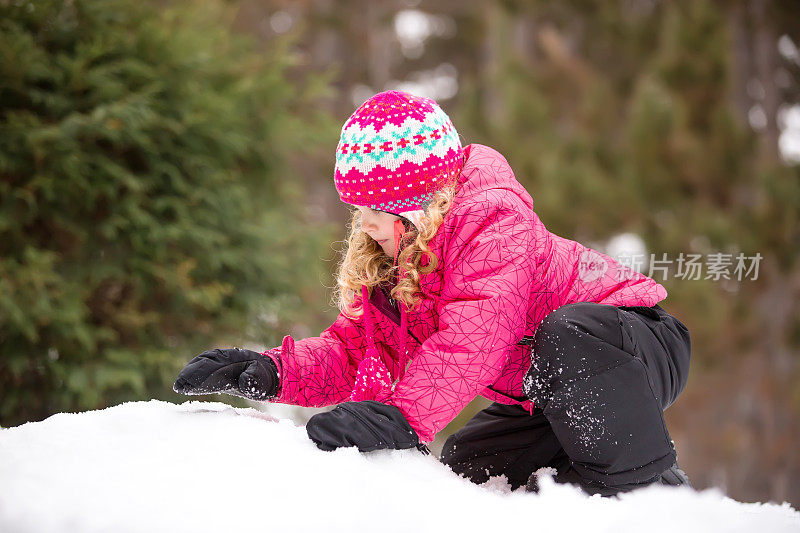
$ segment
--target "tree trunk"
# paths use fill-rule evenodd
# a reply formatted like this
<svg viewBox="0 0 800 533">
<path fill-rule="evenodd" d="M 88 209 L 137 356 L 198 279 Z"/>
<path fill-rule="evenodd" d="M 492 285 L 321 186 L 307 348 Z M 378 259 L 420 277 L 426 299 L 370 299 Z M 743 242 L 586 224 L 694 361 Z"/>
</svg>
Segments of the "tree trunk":
<svg viewBox="0 0 800 533">
<path fill-rule="evenodd" d="M 777 123 L 777 115 L 780 99 L 779 90 L 775 82 L 775 78 L 778 62 L 777 38 L 774 29 L 767 18 L 772 0 L 752 0 L 751 7 L 755 31 L 754 53 L 756 72 L 764 92 L 762 104 L 766 119 L 766 124 L 763 134 L 762 157 L 765 162 L 776 162 L 780 160 L 778 142 L 780 133 Z"/>
<path fill-rule="evenodd" d="M 742 1 L 738 1 L 731 4 L 727 11 L 727 23 L 730 37 L 732 54 L 731 98 L 738 117 L 744 127 L 749 128 L 749 112 L 753 103 L 747 92 L 747 84 L 754 76 L 752 60 L 752 36 L 746 16 L 745 7 Z"/>
</svg>

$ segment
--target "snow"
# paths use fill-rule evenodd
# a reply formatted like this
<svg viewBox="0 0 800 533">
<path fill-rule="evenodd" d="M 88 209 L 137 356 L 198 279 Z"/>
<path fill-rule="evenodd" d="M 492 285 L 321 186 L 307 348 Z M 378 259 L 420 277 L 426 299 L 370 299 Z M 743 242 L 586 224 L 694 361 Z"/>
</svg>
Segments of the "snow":
<svg viewBox="0 0 800 533">
<path fill-rule="evenodd" d="M 456 476 L 434 458 L 413 450 L 360 453 L 353 448 L 321 452 L 291 420 L 279 420 L 254 409 L 236 409 L 220 403 L 188 402 L 181 405 L 152 401 L 128 403 L 102 410 L 75 414 L 57 414 L 41 422 L 0 430 L 0 531 L 7 533 L 30 532 L 95 532 L 360 531 L 464 531 L 609 532 L 645 530 L 649 533 L 708 531 L 800 531 L 800 514 L 788 504 L 741 504 L 715 489 L 696 492 L 687 488 L 652 487 L 624 495 L 618 500 L 584 496 L 572 486 L 556 485 L 545 477 L 540 495 L 511 490 L 503 478 L 493 478 L 480 487 Z"/>
</svg>

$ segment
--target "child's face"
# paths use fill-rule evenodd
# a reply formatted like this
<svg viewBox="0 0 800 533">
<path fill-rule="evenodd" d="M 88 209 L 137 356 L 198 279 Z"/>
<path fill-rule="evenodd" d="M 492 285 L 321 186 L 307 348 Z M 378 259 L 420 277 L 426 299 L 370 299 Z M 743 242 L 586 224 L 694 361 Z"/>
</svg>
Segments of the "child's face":
<svg viewBox="0 0 800 533">
<path fill-rule="evenodd" d="M 361 229 L 378 243 L 387 255 L 393 257 L 395 252 L 394 231 L 394 222 L 400 218 L 400 217 L 382 211 L 378 211 L 370 208 L 358 206 L 357 207 L 361 214 Z"/>
</svg>

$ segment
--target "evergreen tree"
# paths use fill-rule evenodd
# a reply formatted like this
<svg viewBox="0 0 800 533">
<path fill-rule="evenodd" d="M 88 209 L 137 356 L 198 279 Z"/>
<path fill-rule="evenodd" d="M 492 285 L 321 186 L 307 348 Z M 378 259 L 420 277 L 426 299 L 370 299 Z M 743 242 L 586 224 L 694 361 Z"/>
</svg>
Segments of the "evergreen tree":
<svg viewBox="0 0 800 533">
<path fill-rule="evenodd" d="M 217 342 L 277 344 L 287 323 L 305 316 L 283 310 L 310 286 L 319 287 L 321 243 L 331 238 L 325 228 L 309 228 L 307 218 L 295 205 L 300 196 L 286 161 L 291 153 L 313 154 L 322 139 L 328 147 L 336 132 L 326 116 L 312 112 L 326 85 L 324 78 L 299 77 L 293 84 L 286 80 L 297 60 L 287 40 L 277 40 L 264 52 L 229 30 L 234 11 L 222 3 L 204 1 L 167 7 L 121 0 L 45 0 L 0 3 L 0 391 L 0 423 L 7 425 L 40 418 L 57 411 L 103 407 L 125 400 L 170 396 L 173 377 L 190 357 Z"/>
</svg>

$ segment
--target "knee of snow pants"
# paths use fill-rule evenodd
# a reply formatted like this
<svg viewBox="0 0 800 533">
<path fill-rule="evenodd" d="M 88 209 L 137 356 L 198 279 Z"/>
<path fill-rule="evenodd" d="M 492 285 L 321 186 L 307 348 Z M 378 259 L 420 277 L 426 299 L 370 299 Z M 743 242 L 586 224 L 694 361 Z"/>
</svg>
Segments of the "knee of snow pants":
<svg viewBox="0 0 800 533">
<path fill-rule="evenodd" d="M 663 410 L 671 404 L 686 385 L 689 357 L 688 331 L 676 320 L 660 308 L 620 308 L 610 305 L 581 302 L 560 307 L 545 318 L 537 329 L 532 346 L 532 365 L 525 378 L 524 391 L 544 413 L 576 472 L 584 478 L 610 486 L 645 482 L 656 477 L 675 462 L 676 454 L 663 417 Z"/>
<path fill-rule="evenodd" d="M 521 406 L 495 403 L 479 412 L 460 429 L 446 440 L 442 450 L 440 461 L 450 467 L 452 471 L 476 484 L 480 484 L 495 476 L 505 475 L 512 490 L 525 485 L 531 473 L 545 466 L 565 469 L 569 464 L 568 459 L 541 410 L 535 408 L 532 415 Z"/>
</svg>

